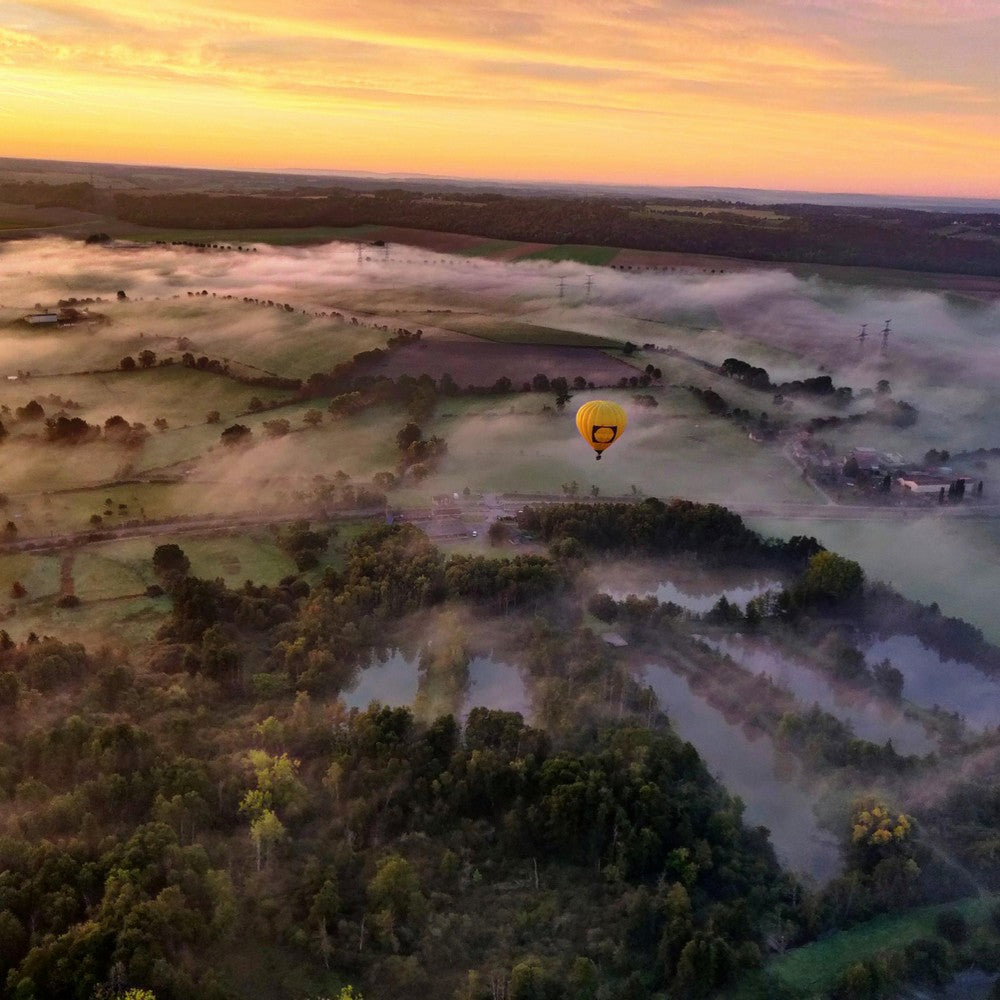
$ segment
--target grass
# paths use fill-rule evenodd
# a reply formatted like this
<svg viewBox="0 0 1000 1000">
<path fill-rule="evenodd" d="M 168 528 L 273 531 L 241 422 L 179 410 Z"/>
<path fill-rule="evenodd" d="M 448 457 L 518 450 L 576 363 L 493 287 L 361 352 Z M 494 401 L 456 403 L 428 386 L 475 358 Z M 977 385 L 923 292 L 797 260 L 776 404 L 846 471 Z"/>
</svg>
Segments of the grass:
<svg viewBox="0 0 1000 1000">
<path fill-rule="evenodd" d="M 47 402 L 45 397 L 54 395 L 77 404 L 82 408 L 68 411 L 71 416 L 79 416 L 91 423 L 103 423 L 110 415 L 117 414 L 132 422 L 143 422 L 152 432 L 154 419 L 165 418 L 171 428 L 203 424 L 208 410 L 218 409 L 223 418 L 232 417 L 246 409 L 251 399 L 256 396 L 266 403 L 288 397 L 287 391 L 247 386 L 227 377 L 175 364 L 130 372 L 117 371 L 57 377 L 34 377 L 16 382 L 0 381 L 0 402 L 14 409 L 32 399 L 41 401 L 47 416 L 59 409 L 59 405 Z M 7 429 L 15 432 L 20 429 L 11 424 Z"/>
<path fill-rule="evenodd" d="M 935 936 L 935 918 L 947 910 L 958 910 L 971 923 L 983 922 L 996 902 L 994 897 L 974 897 L 952 903 L 923 907 L 903 914 L 882 916 L 828 938 L 793 950 L 771 961 L 767 969 L 788 987 L 818 995 L 830 989 L 842 972 L 852 964 L 872 957 L 883 950 L 900 948 L 919 938 Z"/>
<path fill-rule="evenodd" d="M 541 409 L 552 404 L 550 396 L 528 396 L 512 401 L 484 401 L 481 406 L 460 408 L 449 400 L 423 430 L 445 437 L 449 451 L 438 472 L 419 486 L 422 495 L 460 491 L 467 485 L 475 491 L 527 491 L 560 493 L 561 485 L 576 480 L 583 495 L 595 484 L 603 496 L 628 494 L 633 483 L 648 496 L 680 496 L 714 502 L 759 503 L 771 499 L 810 501 L 816 498 L 778 449 L 754 444 L 730 422 L 709 416 L 698 401 L 684 389 L 667 389 L 655 392 L 660 405 L 652 409 L 637 407 L 631 399 L 635 391 L 607 390 L 601 394 L 622 404 L 630 415 L 627 433 L 598 463 L 577 432 L 574 421 L 576 407 L 587 395 L 578 393 L 562 414 Z"/>
<path fill-rule="evenodd" d="M 525 254 L 517 259 L 522 260 L 546 260 L 558 262 L 563 261 L 570 261 L 598 266 L 608 264 L 620 251 L 615 247 L 594 246 L 588 245 L 559 245 Z"/>
<path fill-rule="evenodd" d="M 59 593 L 60 567 L 60 558 L 55 555 L 37 555 L 25 553 L 0 554 L 0 605 L 4 605 L 9 598 L 11 585 L 16 581 L 24 585 L 29 600 L 55 595 Z"/>
<path fill-rule="evenodd" d="M 455 251 L 456 255 L 471 257 L 483 257 L 504 252 L 523 245 L 517 241 L 497 240 L 487 240 L 479 244 L 460 250 Z"/>
<path fill-rule="evenodd" d="M 319 244 L 340 240 L 369 240 L 371 235 L 383 228 L 375 225 L 363 225 L 354 227 L 324 227 L 212 230 L 158 229 L 143 229 L 129 234 L 128 238 L 136 242 L 180 241 L 242 245 L 257 243 L 285 246 Z"/>
</svg>

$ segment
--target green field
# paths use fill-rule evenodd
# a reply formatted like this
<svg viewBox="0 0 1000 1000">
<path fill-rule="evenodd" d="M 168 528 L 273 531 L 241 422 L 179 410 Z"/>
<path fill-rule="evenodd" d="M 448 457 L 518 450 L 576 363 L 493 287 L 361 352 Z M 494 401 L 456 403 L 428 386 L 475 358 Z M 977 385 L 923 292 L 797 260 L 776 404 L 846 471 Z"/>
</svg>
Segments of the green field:
<svg viewBox="0 0 1000 1000">
<path fill-rule="evenodd" d="M 363 225 L 354 227 L 316 227 L 294 228 L 211 230 L 159 229 L 141 228 L 129 233 L 127 238 L 139 242 L 165 242 L 184 241 L 213 244 L 246 245 L 256 243 L 286 246 L 320 244 L 338 240 L 368 240 L 383 227 L 372 225 Z"/>
<path fill-rule="evenodd" d="M 479 244 L 460 250 L 455 251 L 456 254 L 467 257 L 484 257 L 504 252 L 523 245 L 517 241 L 499 240 L 486 240 Z"/>
<path fill-rule="evenodd" d="M 871 958 L 883 950 L 900 948 L 919 938 L 934 936 L 935 919 L 941 913 L 952 909 L 960 911 L 970 923 L 982 922 L 996 904 L 996 897 L 974 897 L 957 902 L 920 908 L 901 915 L 882 916 L 828 938 L 793 950 L 771 961 L 766 968 L 788 987 L 806 992 L 811 996 L 822 995 L 833 986 L 840 974 L 852 964 Z"/>
<path fill-rule="evenodd" d="M 528 253 L 518 258 L 520 260 L 546 260 L 558 262 L 569 261 L 598 266 L 608 264 L 619 252 L 618 248 L 610 247 L 583 245 L 561 245 Z"/>
<path fill-rule="evenodd" d="M 227 377 L 176 364 L 130 372 L 116 371 L 56 377 L 35 377 L 14 382 L 0 380 L 0 402 L 13 410 L 33 399 L 41 403 L 48 416 L 61 409 L 59 402 L 51 402 L 45 397 L 59 397 L 80 407 L 67 409 L 67 413 L 101 425 L 112 415 L 121 415 L 130 422 L 143 422 L 152 432 L 154 419 L 165 418 L 171 428 L 203 424 L 209 410 L 218 410 L 224 420 L 246 410 L 251 399 L 256 397 L 265 403 L 286 398 L 289 391 L 248 386 Z M 32 425 L 8 426 L 8 430 L 18 433 L 32 430 Z"/>
<path fill-rule="evenodd" d="M 736 503 L 759 503 L 778 494 L 787 501 L 813 501 L 816 496 L 778 449 L 753 443 L 730 422 L 709 416 L 687 390 L 670 388 L 656 392 L 660 405 L 651 410 L 633 405 L 632 392 L 617 390 L 603 394 L 629 408 L 629 425 L 625 435 L 598 463 L 575 429 L 575 399 L 561 414 L 554 410 L 551 396 L 537 394 L 481 400 L 464 407 L 448 400 L 425 430 L 445 437 L 449 451 L 439 471 L 419 486 L 420 494 L 461 491 L 467 484 L 473 491 L 529 491 L 559 494 L 563 483 L 577 482 L 583 495 L 596 485 L 603 496 L 628 494 L 634 485 L 647 495 Z M 416 490 L 410 487 L 405 495 L 416 499 Z"/>
</svg>

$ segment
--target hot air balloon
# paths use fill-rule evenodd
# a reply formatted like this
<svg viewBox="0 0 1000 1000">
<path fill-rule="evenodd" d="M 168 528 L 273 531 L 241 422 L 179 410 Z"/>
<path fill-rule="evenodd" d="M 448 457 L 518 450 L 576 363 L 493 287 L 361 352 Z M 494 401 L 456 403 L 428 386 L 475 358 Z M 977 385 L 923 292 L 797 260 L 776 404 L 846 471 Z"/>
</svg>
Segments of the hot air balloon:
<svg viewBox="0 0 1000 1000">
<path fill-rule="evenodd" d="M 596 457 L 599 461 L 603 451 L 622 436 L 625 430 L 627 421 L 625 411 L 617 403 L 601 400 L 586 402 L 578 410 L 576 420 L 578 429 L 582 437 L 597 453 Z"/>
</svg>

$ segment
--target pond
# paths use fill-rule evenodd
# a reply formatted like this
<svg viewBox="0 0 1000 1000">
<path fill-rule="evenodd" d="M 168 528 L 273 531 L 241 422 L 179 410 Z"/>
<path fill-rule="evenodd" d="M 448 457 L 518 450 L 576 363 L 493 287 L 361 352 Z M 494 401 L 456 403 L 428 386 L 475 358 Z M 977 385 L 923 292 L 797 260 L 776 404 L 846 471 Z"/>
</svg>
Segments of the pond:
<svg viewBox="0 0 1000 1000">
<path fill-rule="evenodd" d="M 615 600 L 621 600 L 632 594 L 642 597 L 653 596 L 662 602 L 671 602 L 693 613 L 706 613 L 723 597 L 743 608 L 747 602 L 770 590 L 780 590 L 784 583 L 772 574 L 733 568 L 710 569 L 675 561 L 639 561 L 634 563 L 615 562 L 601 567 L 600 574 L 593 580 L 594 588 L 610 594 Z"/>
<path fill-rule="evenodd" d="M 790 755 L 779 752 L 770 738 L 762 734 L 751 739 L 741 726 L 728 723 L 723 715 L 691 690 L 686 679 L 660 664 L 649 664 L 645 670 L 645 681 L 652 688 L 678 734 L 696 747 L 709 770 L 732 793 L 739 796 L 746 805 L 744 817 L 747 824 L 767 826 L 778 858 L 783 865 L 801 875 L 807 875 L 822 883 L 837 874 L 841 867 L 839 848 L 833 836 L 819 827 L 814 811 L 816 792 L 804 781 L 798 764 Z"/>
<path fill-rule="evenodd" d="M 869 664 L 877 663 L 887 658 L 904 676 L 903 696 L 914 703 L 929 707 L 936 705 L 964 716 L 968 724 L 975 728 L 987 728 L 1000 724 L 1000 679 L 992 678 L 967 662 L 942 658 L 937 652 L 929 648 L 914 635 L 895 635 L 872 642 L 865 651 Z"/>
<path fill-rule="evenodd" d="M 858 737 L 881 745 L 890 739 L 897 751 L 904 754 L 926 754 L 936 747 L 923 727 L 884 700 L 874 700 L 864 693 L 839 684 L 805 662 L 787 654 L 770 641 L 739 636 L 728 636 L 723 638 L 701 638 L 707 645 L 727 655 L 750 672 L 767 676 L 794 695 L 805 706 L 816 705 L 850 726 Z"/>
<path fill-rule="evenodd" d="M 368 667 L 360 671 L 354 685 L 341 693 L 341 699 L 348 708 L 366 709 L 374 701 L 392 707 L 413 707 L 419 690 L 419 657 L 409 657 L 395 650 L 385 661 L 373 658 Z M 520 671 L 513 665 L 489 656 L 475 656 L 470 660 L 468 668 L 469 681 L 459 714 L 463 720 L 474 706 L 521 713 L 526 720 L 531 716 L 531 702 L 528 690 Z"/>
</svg>

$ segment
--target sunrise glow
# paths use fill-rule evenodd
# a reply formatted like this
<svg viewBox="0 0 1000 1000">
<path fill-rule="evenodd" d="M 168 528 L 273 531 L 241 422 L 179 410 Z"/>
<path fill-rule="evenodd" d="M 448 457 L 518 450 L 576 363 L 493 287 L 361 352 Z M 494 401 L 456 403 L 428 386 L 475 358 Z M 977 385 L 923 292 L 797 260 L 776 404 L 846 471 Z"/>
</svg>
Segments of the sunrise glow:
<svg viewBox="0 0 1000 1000">
<path fill-rule="evenodd" d="M 96 0 L 15 0 L 0 6 L 0 155 L 254 169 L 290 168 L 413 173 L 488 178 L 659 184 L 692 184 L 995 197 L 1000 195 L 1000 97 L 993 44 L 1000 32 L 996 5 L 955 0 L 844 0 L 737 2 L 533 3 L 505 0 L 482 5 L 446 0 L 415 4 L 378 0 L 364 3 L 266 0 L 105 4 Z"/>
</svg>

